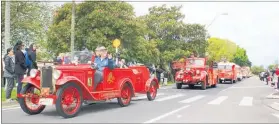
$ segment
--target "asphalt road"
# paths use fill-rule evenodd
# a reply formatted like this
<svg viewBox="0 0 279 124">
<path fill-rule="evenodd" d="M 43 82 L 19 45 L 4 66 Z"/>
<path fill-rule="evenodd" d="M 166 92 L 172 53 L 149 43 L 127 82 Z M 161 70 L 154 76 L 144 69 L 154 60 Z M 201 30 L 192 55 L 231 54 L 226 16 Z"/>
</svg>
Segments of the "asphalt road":
<svg viewBox="0 0 279 124">
<path fill-rule="evenodd" d="M 265 105 L 269 102 L 264 98 L 268 95 L 274 92 L 274 89 L 255 78 L 257 77 L 253 77 L 234 84 L 218 84 L 216 88 L 210 88 L 206 90 L 201 90 L 197 87 L 196 89 L 188 89 L 188 86 L 184 86 L 183 89 L 177 89 L 173 86 L 160 89 L 157 97 L 155 101 L 148 101 L 145 95 L 141 95 L 134 99 L 129 107 L 120 107 L 115 100 L 105 103 L 100 103 L 93 105 L 84 105 L 79 115 L 75 118 L 65 119 L 61 117 L 57 114 L 54 106 L 49 106 L 40 114 L 31 116 L 24 113 L 19 107 L 6 109 L 2 109 L 2 123 L 79 123 L 279 123 L 279 111 L 275 111 Z"/>
</svg>

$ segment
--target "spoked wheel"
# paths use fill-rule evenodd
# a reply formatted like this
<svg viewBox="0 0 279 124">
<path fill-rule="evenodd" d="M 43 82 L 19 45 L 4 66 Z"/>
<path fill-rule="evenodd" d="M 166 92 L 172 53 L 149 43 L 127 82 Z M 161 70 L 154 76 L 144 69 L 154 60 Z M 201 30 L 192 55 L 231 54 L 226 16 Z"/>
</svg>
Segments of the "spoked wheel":
<svg viewBox="0 0 279 124">
<path fill-rule="evenodd" d="M 35 87 L 35 86 L 27 84 L 23 89 L 22 88 L 21 94 L 24 94 L 30 96 L 30 97 L 19 98 L 18 100 L 20 105 L 20 106 L 25 113 L 32 115 L 41 113 L 45 108 L 45 105 L 39 105 L 39 98 L 40 90 Z"/>
<path fill-rule="evenodd" d="M 121 90 L 121 97 L 117 98 L 118 102 L 118 104 L 122 107 L 128 106 L 130 104 L 132 96 L 132 89 L 128 83 L 125 83 Z"/>
<path fill-rule="evenodd" d="M 177 89 L 181 89 L 182 87 L 182 83 L 180 83 L 176 82 L 176 85 Z"/>
<path fill-rule="evenodd" d="M 68 83 L 59 88 L 59 89 L 56 94 L 57 98 L 56 103 L 56 110 L 59 114 L 60 115 L 65 118 L 71 118 L 76 116 L 79 112 L 81 108 L 83 99 L 81 89 L 77 84 L 73 83 Z"/>
<path fill-rule="evenodd" d="M 157 91 L 158 87 L 156 86 L 156 82 L 152 81 L 154 82 L 151 82 L 149 91 L 147 93 L 147 97 L 149 101 L 151 101 L 155 99 L 157 95 Z"/>
</svg>

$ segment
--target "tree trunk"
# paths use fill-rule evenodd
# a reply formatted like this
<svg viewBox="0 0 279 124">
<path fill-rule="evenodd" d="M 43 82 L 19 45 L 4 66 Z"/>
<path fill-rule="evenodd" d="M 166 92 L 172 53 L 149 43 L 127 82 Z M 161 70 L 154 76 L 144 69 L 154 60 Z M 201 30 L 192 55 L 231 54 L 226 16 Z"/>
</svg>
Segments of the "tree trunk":
<svg viewBox="0 0 279 124">
<path fill-rule="evenodd" d="M 10 2 L 8 1 L 6 1 L 5 6 L 5 42 L 4 40 L 5 45 L 4 48 L 5 50 L 9 48 L 10 46 Z"/>
</svg>

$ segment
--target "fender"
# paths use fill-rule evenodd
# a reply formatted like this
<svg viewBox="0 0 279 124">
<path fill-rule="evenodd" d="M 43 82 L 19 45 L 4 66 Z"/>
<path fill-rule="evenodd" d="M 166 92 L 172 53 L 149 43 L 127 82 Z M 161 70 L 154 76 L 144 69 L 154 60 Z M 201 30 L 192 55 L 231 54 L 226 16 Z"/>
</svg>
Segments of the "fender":
<svg viewBox="0 0 279 124">
<path fill-rule="evenodd" d="M 61 86 L 62 85 L 63 85 L 68 82 L 73 82 L 77 84 L 84 90 L 86 90 L 87 93 L 90 94 L 90 92 L 88 88 L 86 87 L 84 83 L 81 82 L 83 81 L 81 81 L 77 78 L 73 76 L 68 76 L 64 77 L 60 79 L 57 80 L 55 85 Z M 92 97 L 91 94 L 90 96 Z"/>
<path fill-rule="evenodd" d="M 158 79 L 154 77 L 153 78 L 149 78 L 146 82 L 145 89 L 145 91 L 149 91 L 150 85 L 152 81 L 155 81 L 156 83 L 157 88 L 159 89 L 159 86 Z"/>
<path fill-rule="evenodd" d="M 36 88 L 40 89 L 40 78 L 38 77 L 32 78 L 28 76 L 29 77 L 25 77 L 22 81 L 22 82 L 34 85 Z"/>
<path fill-rule="evenodd" d="M 208 74 L 206 71 L 202 71 L 201 74 L 201 80 L 204 80 L 205 78 Z"/>
<path fill-rule="evenodd" d="M 133 91 L 132 92 L 133 96 L 135 96 L 135 91 L 134 86 L 131 80 L 132 79 L 126 78 L 124 78 L 118 81 L 119 86 L 118 84 L 118 89 L 120 92 L 122 88 L 124 84 L 124 83 L 129 82 L 130 86 L 131 86 Z"/>
</svg>

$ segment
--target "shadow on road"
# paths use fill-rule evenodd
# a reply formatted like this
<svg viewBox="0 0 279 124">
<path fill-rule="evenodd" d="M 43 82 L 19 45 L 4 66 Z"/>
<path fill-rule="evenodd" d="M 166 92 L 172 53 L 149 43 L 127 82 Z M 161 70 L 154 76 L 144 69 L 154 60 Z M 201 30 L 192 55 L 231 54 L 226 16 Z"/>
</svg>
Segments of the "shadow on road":
<svg viewBox="0 0 279 124">
<path fill-rule="evenodd" d="M 114 109 L 120 109 L 124 107 L 121 107 L 118 103 L 112 102 L 108 102 L 110 103 L 99 103 L 88 105 L 83 105 L 79 114 L 77 114 L 79 115 L 73 118 L 76 118 L 85 114 L 90 114 L 95 113 L 108 111 L 108 110 L 110 111 Z M 54 111 L 44 111 L 41 113 L 42 115 L 51 116 L 55 116 L 60 117 L 58 113 L 57 114 L 56 110 L 52 110 Z M 129 107 L 130 106 L 131 106 L 135 103 L 130 103 Z M 61 117 L 61 119 L 65 119 L 63 118 Z"/>
</svg>

